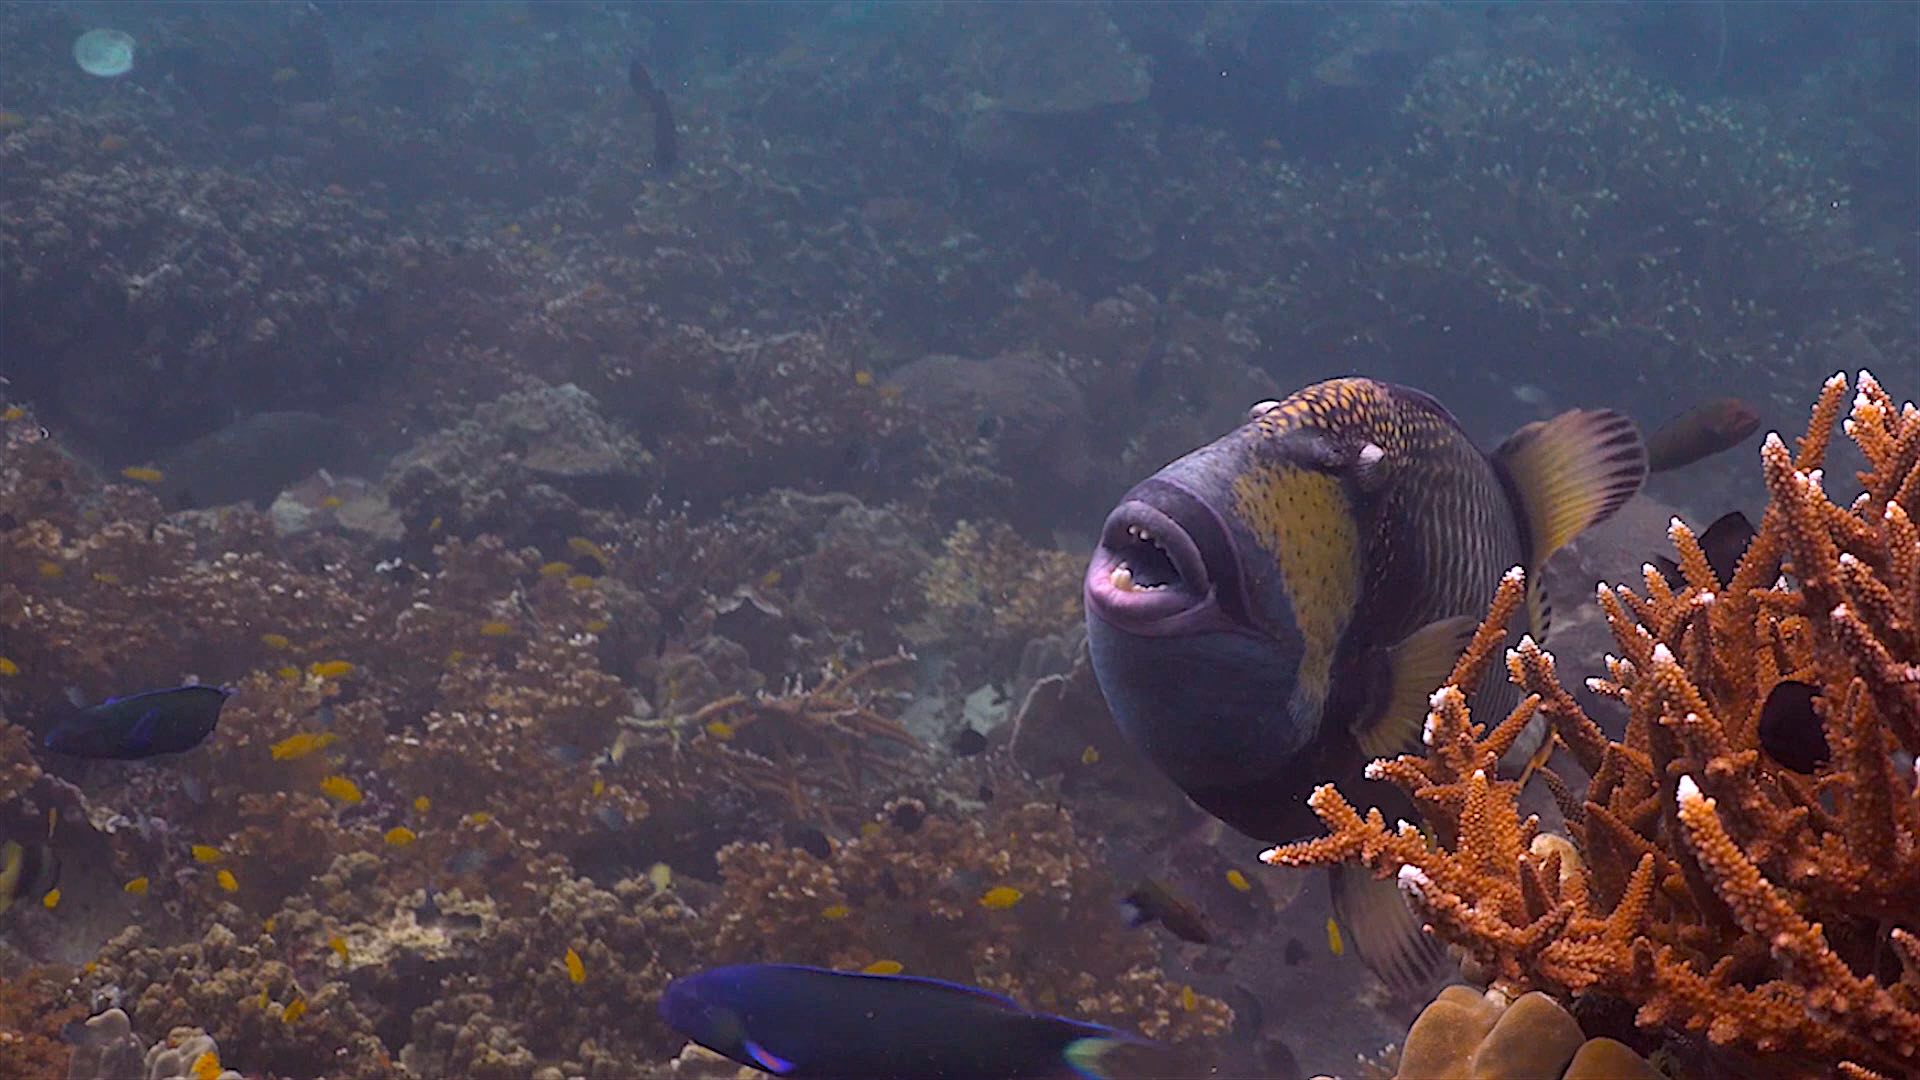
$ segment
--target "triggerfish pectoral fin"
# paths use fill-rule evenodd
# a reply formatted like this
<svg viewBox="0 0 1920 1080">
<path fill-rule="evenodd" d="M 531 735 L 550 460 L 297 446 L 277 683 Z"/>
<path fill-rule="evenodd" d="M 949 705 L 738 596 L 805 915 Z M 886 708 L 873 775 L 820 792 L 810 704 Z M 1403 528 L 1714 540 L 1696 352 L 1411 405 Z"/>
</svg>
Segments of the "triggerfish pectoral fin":
<svg viewBox="0 0 1920 1080">
<path fill-rule="evenodd" d="M 1341 866 L 1332 868 L 1330 881 L 1332 905 L 1336 920 L 1345 927 L 1363 962 L 1397 998 L 1408 1000 L 1421 998 L 1450 966 L 1450 962 L 1440 943 L 1424 931 L 1420 921 L 1409 908 L 1395 880 L 1375 878 L 1364 868 Z"/>
<path fill-rule="evenodd" d="M 1478 622 L 1471 615 L 1438 620 L 1416 630 L 1389 650 L 1391 684 L 1388 699 L 1380 714 L 1365 729 L 1355 733 L 1361 750 L 1371 758 L 1409 752 L 1419 745 L 1433 692 L 1446 682 L 1456 662 L 1470 644 Z"/>
<path fill-rule="evenodd" d="M 1584 530 L 1606 519 L 1639 490 L 1647 474 L 1647 451 L 1639 431 L 1631 419 L 1613 410 L 1576 410 L 1520 428 L 1491 455 L 1521 508 L 1531 546 L 1527 603 L 1534 636 L 1544 639 L 1549 619 L 1540 571 L 1548 557 Z"/>
</svg>

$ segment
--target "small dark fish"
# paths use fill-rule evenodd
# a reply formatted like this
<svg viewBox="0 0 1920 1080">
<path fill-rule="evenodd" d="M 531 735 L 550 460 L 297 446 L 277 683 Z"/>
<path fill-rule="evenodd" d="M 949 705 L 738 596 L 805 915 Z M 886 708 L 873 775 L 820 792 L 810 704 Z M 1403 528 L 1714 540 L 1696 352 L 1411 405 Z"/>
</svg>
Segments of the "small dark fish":
<svg viewBox="0 0 1920 1080">
<path fill-rule="evenodd" d="M 1740 511 L 1732 511 L 1715 520 L 1697 539 L 1721 587 L 1729 584 L 1756 532 L 1750 521 Z M 1658 555 L 1652 561 L 1672 589 L 1685 588 L 1686 580 L 1677 562 L 1668 556 Z M 1769 586 L 1779 575 L 1779 560 L 1776 559 L 1772 570 L 1762 575 L 1762 581 Z"/>
<path fill-rule="evenodd" d="M 1129 926 L 1138 927 L 1156 921 L 1177 937 L 1187 942 L 1204 945 L 1213 942 L 1212 934 L 1199 910 L 1176 894 L 1162 882 L 1147 877 L 1121 901 Z"/>
<path fill-rule="evenodd" d="M 630 87 L 650 112 L 653 120 L 653 143 L 655 167 L 662 172 L 672 171 L 678 159 L 678 146 L 677 131 L 667 95 L 654 84 L 649 72 L 638 59 L 632 59 L 627 67 Z"/>
<path fill-rule="evenodd" d="M 1738 398 L 1721 398 L 1697 405 L 1653 431 L 1646 439 L 1649 472 L 1661 472 L 1679 468 L 1715 454 L 1734 448 L 1754 433 L 1760 425 L 1760 416 L 1752 406 Z"/>
<path fill-rule="evenodd" d="M 1774 686 L 1764 702 L 1758 726 L 1758 736 L 1761 747 L 1766 754 L 1786 768 L 1798 773 L 1811 774 L 1830 760 L 1831 752 L 1815 703 L 1820 695 L 1817 688 L 1794 680 L 1784 680 Z"/>
<path fill-rule="evenodd" d="M 753 964 L 708 969 L 671 981 L 661 998 L 660 1012 L 667 1025 L 697 1043 L 743 1065 L 784 1077 L 861 1078 L 865 1080 L 1011 1080 L 1076 1075 L 1099 1078 L 1120 1075 L 1112 1066 L 1146 1057 L 1162 1057 L 1160 1076 L 1180 1074 L 1164 1067 L 1166 1050 L 1135 1035 L 1099 1025 L 1026 1011 L 1010 999 L 965 985 L 909 976 L 856 974 L 796 965 Z"/>
<path fill-rule="evenodd" d="M 783 831 L 783 839 L 789 846 L 806 852 L 821 860 L 827 860 L 832 855 L 832 845 L 825 833 L 816 826 L 794 823 L 787 826 Z"/>
<path fill-rule="evenodd" d="M 299 411 L 255 413 L 167 452 L 155 463 L 162 475 L 156 490 L 169 509 L 200 508 L 247 501 L 263 509 L 287 486 L 326 466 L 339 467 L 353 452 L 353 439 L 346 425 L 330 417 Z"/>
<path fill-rule="evenodd" d="M 201 743 L 215 730 L 221 709 L 232 691 L 223 688 L 196 685 L 149 692 L 110 700 L 84 709 L 62 721 L 43 740 L 48 750 L 81 757 L 133 760 L 190 750 Z"/>
<path fill-rule="evenodd" d="M 954 737 L 951 744 L 952 750 L 957 756 L 966 757 L 978 755 L 987 748 L 988 740 L 986 736 L 974 728 L 967 727 L 961 729 Z"/>
<path fill-rule="evenodd" d="M 1284 948 L 1283 959 L 1288 966 L 1296 966 L 1305 961 L 1308 955 L 1306 946 L 1297 938 L 1289 938 Z"/>
<path fill-rule="evenodd" d="M 924 822 L 926 815 L 926 807 L 918 801 L 909 799 L 901 801 L 889 809 L 889 817 L 895 827 L 908 834 L 916 833 Z"/>
<path fill-rule="evenodd" d="M 37 840 L 26 842 L 10 839 L 0 843 L 0 914 L 4 914 L 19 900 L 41 898 L 58 883 L 61 864 L 49 844 Z"/>
</svg>

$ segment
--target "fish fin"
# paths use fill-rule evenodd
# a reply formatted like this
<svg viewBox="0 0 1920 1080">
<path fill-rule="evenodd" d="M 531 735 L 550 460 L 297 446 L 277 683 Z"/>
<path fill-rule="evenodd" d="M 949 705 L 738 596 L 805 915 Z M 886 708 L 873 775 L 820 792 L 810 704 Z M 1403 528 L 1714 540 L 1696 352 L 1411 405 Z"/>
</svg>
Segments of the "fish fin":
<svg viewBox="0 0 1920 1080">
<path fill-rule="evenodd" d="M 1400 753 L 1418 745 L 1428 712 L 1430 695 L 1443 684 L 1475 633 L 1476 620 L 1468 615 L 1434 621 L 1414 631 L 1389 650 L 1390 690 L 1386 703 L 1368 725 L 1354 733 L 1363 753 L 1371 758 Z"/>
<path fill-rule="evenodd" d="M 1664 555 L 1654 555 L 1651 561 L 1671 589 L 1677 590 L 1684 589 L 1687 584 L 1684 573 L 1676 561 Z"/>
<path fill-rule="evenodd" d="M 142 715 L 128 734 L 125 748 L 132 751 L 143 752 L 152 748 L 161 718 L 161 710 L 157 708 L 149 708 Z"/>
<path fill-rule="evenodd" d="M 1525 601 L 1528 618 L 1528 628 L 1537 643 L 1545 645 L 1550 636 L 1553 615 L 1551 601 L 1546 589 L 1544 566 L 1536 566 L 1533 572 L 1528 576 L 1525 595 Z"/>
<path fill-rule="evenodd" d="M 0 845 L 0 914 L 4 914 L 11 906 L 16 895 L 26 888 L 22 878 L 25 869 L 26 849 L 18 841 L 9 840 Z"/>
<path fill-rule="evenodd" d="M 1515 431 L 1492 455 L 1520 507 L 1531 545 L 1530 564 L 1537 578 L 1548 557 L 1584 530 L 1607 518 L 1638 491 L 1647 473 L 1647 452 L 1639 431 L 1631 419 L 1617 412 L 1605 409 L 1568 411 L 1548 420 L 1530 423 Z"/>
<path fill-rule="evenodd" d="M 742 1044 L 744 1051 L 757 1067 L 776 1075 L 785 1075 L 795 1069 L 795 1064 L 772 1053 L 752 1040 L 745 1040 Z"/>
<path fill-rule="evenodd" d="M 1723 515 L 1714 521 L 1699 538 L 1699 545 L 1723 588 L 1731 582 L 1739 563 L 1756 535 L 1756 531 L 1750 521 L 1742 512 L 1735 510 Z"/>
<path fill-rule="evenodd" d="M 1075 1075 L 1093 1080 L 1104 1080 L 1113 1075 L 1102 1066 L 1101 1059 L 1117 1047 L 1123 1045 L 1120 1040 L 1102 1037 L 1086 1037 L 1073 1040 L 1064 1049 L 1062 1056 Z"/>
<path fill-rule="evenodd" d="M 1062 1050 L 1061 1057 L 1072 1075 L 1090 1080 L 1155 1080 L 1175 1076 L 1209 1076 L 1210 1071 L 1184 1054 L 1160 1043 L 1150 1042 L 1128 1033 L 1089 1025 L 1076 1025 L 1098 1032 L 1073 1039 Z"/>
<path fill-rule="evenodd" d="M 1333 912 L 1337 920 L 1349 931 L 1349 937 L 1364 963 L 1396 997 L 1411 1000 L 1423 996 L 1450 963 L 1439 941 L 1426 933 L 1419 920 L 1408 907 L 1396 881 L 1377 878 L 1363 868 L 1338 866 L 1331 869 L 1330 882 Z"/>
</svg>

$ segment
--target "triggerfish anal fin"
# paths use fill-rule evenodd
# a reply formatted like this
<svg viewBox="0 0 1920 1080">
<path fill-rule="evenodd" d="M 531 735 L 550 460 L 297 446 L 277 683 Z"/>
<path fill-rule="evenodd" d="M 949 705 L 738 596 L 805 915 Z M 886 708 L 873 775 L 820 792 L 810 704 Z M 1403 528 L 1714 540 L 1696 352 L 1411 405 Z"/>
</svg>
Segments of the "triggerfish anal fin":
<svg viewBox="0 0 1920 1080">
<path fill-rule="evenodd" d="M 1548 620 L 1541 570 L 1550 556 L 1584 530 L 1606 519 L 1639 490 L 1647 474 L 1647 453 L 1640 432 L 1631 419 L 1613 410 L 1576 410 L 1520 428 L 1491 455 L 1518 504 L 1530 544 L 1527 606 L 1534 636 L 1544 639 Z"/>
<path fill-rule="evenodd" d="M 1395 880 L 1376 878 L 1365 868 L 1339 866 L 1332 868 L 1330 882 L 1332 906 L 1336 920 L 1349 930 L 1349 936 L 1363 961 L 1397 999 L 1410 1000 L 1421 998 L 1451 964 L 1441 944 L 1427 933 L 1406 903 Z"/>
<path fill-rule="evenodd" d="M 1431 696 L 1446 680 L 1454 665 L 1470 643 L 1477 626 L 1476 620 L 1468 615 L 1434 621 L 1416 630 L 1389 650 L 1391 685 L 1388 701 L 1365 729 L 1355 732 L 1361 750 L 1370 757 L 1380 757 L 1409 751 L 1418 745 L 1427 715 Z"/>
</svg>

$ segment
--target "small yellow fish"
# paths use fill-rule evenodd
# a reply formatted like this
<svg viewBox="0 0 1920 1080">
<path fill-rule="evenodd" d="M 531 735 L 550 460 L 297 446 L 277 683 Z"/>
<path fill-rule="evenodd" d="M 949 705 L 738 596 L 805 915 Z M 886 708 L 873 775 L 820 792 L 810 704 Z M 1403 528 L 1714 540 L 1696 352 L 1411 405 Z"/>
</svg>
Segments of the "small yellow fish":
<svg viewBox="0 0 1920 1080">
<path fill-rule="evenodd" d="M 224 858 L 224 854 L 218 849 L 210 845 L 197 844 L 190 846 L 190 852 L 194 860 L 202 864 L 210 864 L 219 862 Z"/>
<path fill-rule="evenodd" d="M 456 649 L 450 651 L 446 659 L 449 664 L 457 665 L 463 662 L 466 657 L 464 650 Z"/>
<path fill-rule="evenodd" d="M 121 580 L 118 575 L 111 572 L 101 571 L 97 571 L 91 575 L 93 580 L 101 584 L 110 585 L 118 585 Z"/>
<path fill-rule="evenodd" d="M 1239 869 L 1229 869 L 1226 873 L 1226 880 L 1233 889 L 1240 892 L 1251 892 L 1252 884 Z"/>
<path fill-rule="evenodd" d="M 672 882 L 672 871 L 668 864 L 661 862 L 657 862 L 648 869 L 648 879 L 656 891 L 664 891 L 670 887 Z"/>
<path fill-rule="evenodd" d="M 479 827 L 492 823 L 493 817 L 488 811 L 476 811 L 466 815 L 464 820 L 470 825 Z"/>
<path fill-rule="evenodd" d="M 126 882 L 123 886 L 123 891 L 128 894 L 138 896 L 144 896 L 149 892 L 150 880 L 145 876 L 138 876 Z"/>
<path fill-rule="evenodd" d="M 570 980 L 577 985 L 585 982 L 586 973 L 582 959 L 574 948 L 569 947 L 564 956 L 564 963 Z"/>
<path fill-rule="evenodd" d="M 56 887 L 48 891 L 42 898 L 42 903 L 45 908 L 50 911 L 55 909 L 59 904 L 62 894 L 60 889 Z"/>
<path fill-rule="evenodd" d="M 435 516 L 429 523 L 427 529 L 429 533 L 437 532 L 442 528 L 443 520 L 441 516 Z"/>
<path fill-rule="evenodd" d="M 576 536 L 568 539 L 567 544 L 569 549 L 580 556 L 593 559 L 601 565 L 603 569 L 610 565 L 610 558 L 600 545 L 585 537 Z"/>
<path fill-rule="evenodd" d="M 898 974 L 904 970 L 903 964 L 889 959 L 881 959 L 872 962 L 861 969 L 862 973 L 878 975 L 893 975 Z"/>
<path fill-rule="evenodd" d="M 359 803 L 363 797 L 359 788 L 355 782 L 344 776 L 335 774 L 324 777 L 319 786 L 321 791 L 328 796 L 340 802 L 351 805 Z"/>
<path fill-rule="evenodd" d="M 256 1000 L 257 1007 L 263 1011 L 267 1009 L 271 1002 L 271 1000 L 268 989 L 263 987 L 260 992 Z"/>
<path fill-rule="evenodd" d="M 121 475 L 125 478 L 147 484 L 157 484 L 164 480 L 164 474 L 161 470 L 146 466 L 129 466 L 121 470 Z"/>
<path fill-rule="evenodd" d="M 1344 943 L 1338 923 L 1333 917 L 1329 916 L 1326 922 L 1327 938 L 1330 951 L 1336 957 L 1344 956 Z"/>
<path fill-rule="evenodd" d="M 16 662 L 8 658 L 0 657 L 0 676 L 16 676 L 20 673 L 20 669 Z"/>
<path fill-rule="evenodd" d="M 479 628 L 480 635 L 489 638 L 499 638 L 507 636 L 512 633 L 512 627 L 508 622 L 499 620 L 491 620 L 482 623 Z"/>
<path fill-rule="evenodd" d="M 428 812 L 431 808 L 431 800 L 427 795 L 416 796 L 412 804 L 416 812 L 424 814 Z"/>
<path fill-rule="evenodd" d="M 584 574 L 575 574 L 566 579 L 567 586 L 576 591 L 586 591 L 594 588 L 597 582 L 592 576 Z"/>
<path fill-rule="evenodd" d="M 839 921 L 848 918 L 852 911 L 846 904 L 836 904 L 823 909 L 821 913 L 822 917 L 831 921 Z"/>
<path fill-rule="evenodd" d="M 1097 749 L 1093 745 L 1089 745 L 1084 748 L 1080 758 L 1082 764 L 1088 766 L 1095 764 L 1100 760 L 1100 755 Z"/>
<path fill-rule="evenodd" d="M 263 920 L 263 929 L 265 933 L 272 934 L 277 930 L 277 921 L 272 915 Z"/>
<path fill-rule="evenodd" d="M 37 570 L 41 577 L 49 579 L 56 579 L 64 576 L 64 568 L 60 563 L 49 560 L 43 560 L 38 563 Z"/>
<path fill-rule="evenodd" d="M 570 563 L 555 560 L 545 563 L 538 569 L 538 573 L 541 577 L 556 578 L 563 578 L 571 574 L 573 569 Z"/>
<path fill-rule="evenodd" d="M 1184 985 L 1181 991 L 1179 1001 L 1183 1010 L 1189 1012 L 1196 1011 L 1198 1002 L 1196 993 L 1190 985 Z"/>
<path fill-rule="evenodd" d="M 239 887 L 235 875 L 229 870 L 223 868 L 216 873 L 216 880 L 220 888 L 229 893 L 237 892 Z"/>
<path fill-rule="evenodd" d="M 14 422 L 24 418 L 26 414 L 25 409 L 17 404 L 6 408 L 4 412 L 0 414 L 0 419 L 9 422 Z"/>
<path fill-rule="evenodd" d="M 297 996 L 284 1007 L 281 1018 L 282 1022 L 286 1024 L 292 1024 L 299 1020 L 307 1010 L 307 1004 L 304 997 Z"/>
<path fill-rule="evenodd" d="M 1022 899 L 1024 894 L 1021 890 L 1010 886 L 998 886 L 989 890 L 979 898 L 980 905 L 990 910 L 1002 910 L 1012 907 Z"/>
<path fill-rule="evenodd" d="M 590 633 L 598 634 L 603 632 L 610 628 L 610 621 L 603 619 L 592 619 L 583 624 L 583 629 Z"/>
<path fill-rule="evenodd" d="M 323 509 L 335 510 L 344 505 L 343 499 L 336 495 L 328 495 L 321 500 L 320 505 Z"/>
<path fill-rule="evenodd" d="M 384 839 L 387 845 L 398 848 L 407 846 L 417 840 L 417 835 L 410 829 L 403 826 L 397 826 L 385 832 Z"/>
<path fill-rule="evenodd" d="M 324 679 L 338 678 L 352 673 L 356 669 L 351 662 L 339 659 L 323 661 L 317 661 L 309 665 L 309 672 L 317 678 Z"/>
<path fill-rule="evenodd" d="M 595 797 L 599 797 L 604 795 L 606 790 L 606 785 L 604 779 L 596 777 L 592 782 L 591 789 L 591 794 Z"/>
<path fill-rule="evenodd" d="M 284 681 L 289 682 L 297 682 L 301 677 L 301 673 L 299 669 L 290 665 L 285 665 L 276 670 L 276 675 Z"/>
<path fill-rule="evenodd" d="M 285 85 L 299 77 L 299 72 L 295 67 L 287 66 L 275 70 L 270 78 L 275 86 Z"/>
<path fill-rule="evenodd" d="M 269 648 L 275 650 L 285 650 L 291 647 L 291 640 L 285 635 L 272 632 L 260 634 L 260 641 Z"/>
<path fill-rule="evenodd" d="M 864 823 L 860 827 L 860 832 L 863 837 L 870 838 L 879 836 L 883 831 L 882 826 L 877 822 L 869 821 Z"/>
<path fill-rule="evenodd" d="M 856 385 L 864 387 L 873 385 L 874 377 L 871 371 L 863 370 L 859 370 L 854 373 L 854 381 Z"/>
<path fill-rule="evenodd" d="M 720 741 L 730 741 L 735 736 L 735 730 L 733 726 L 723 721 L 714 720 L 705 724 L 705 731 L 712 737 Z"/>
<path fill-rule="evenodd" d="M 223 1070 L 216 1052 L 210 1050 L 203 1053 L 196 1058 L 191 1067 L 192 1080 L 217 1080 Z"/>
<path fill-rule="evenodd" d="M 774 568 L 763 574 L 759 580 L 760 588 L 769 589 L 778 585 L 783 579 L 782 569 Z"/>
<path fill-rule="evenodd" d="M 278 761 L 298 760 L 327 747 L 337 740 L 337 735 L 330 733 L 298 733 L 273 744 L 270 748 L 271 759 Z"/>
<path fill-rule="evenodd" d="M 327 946 L 339 957 L 343 964 L 347 963 L 349 959 L 349 950 L 346 941 L 338 933 L 328 937 Z"/>
</svg>

